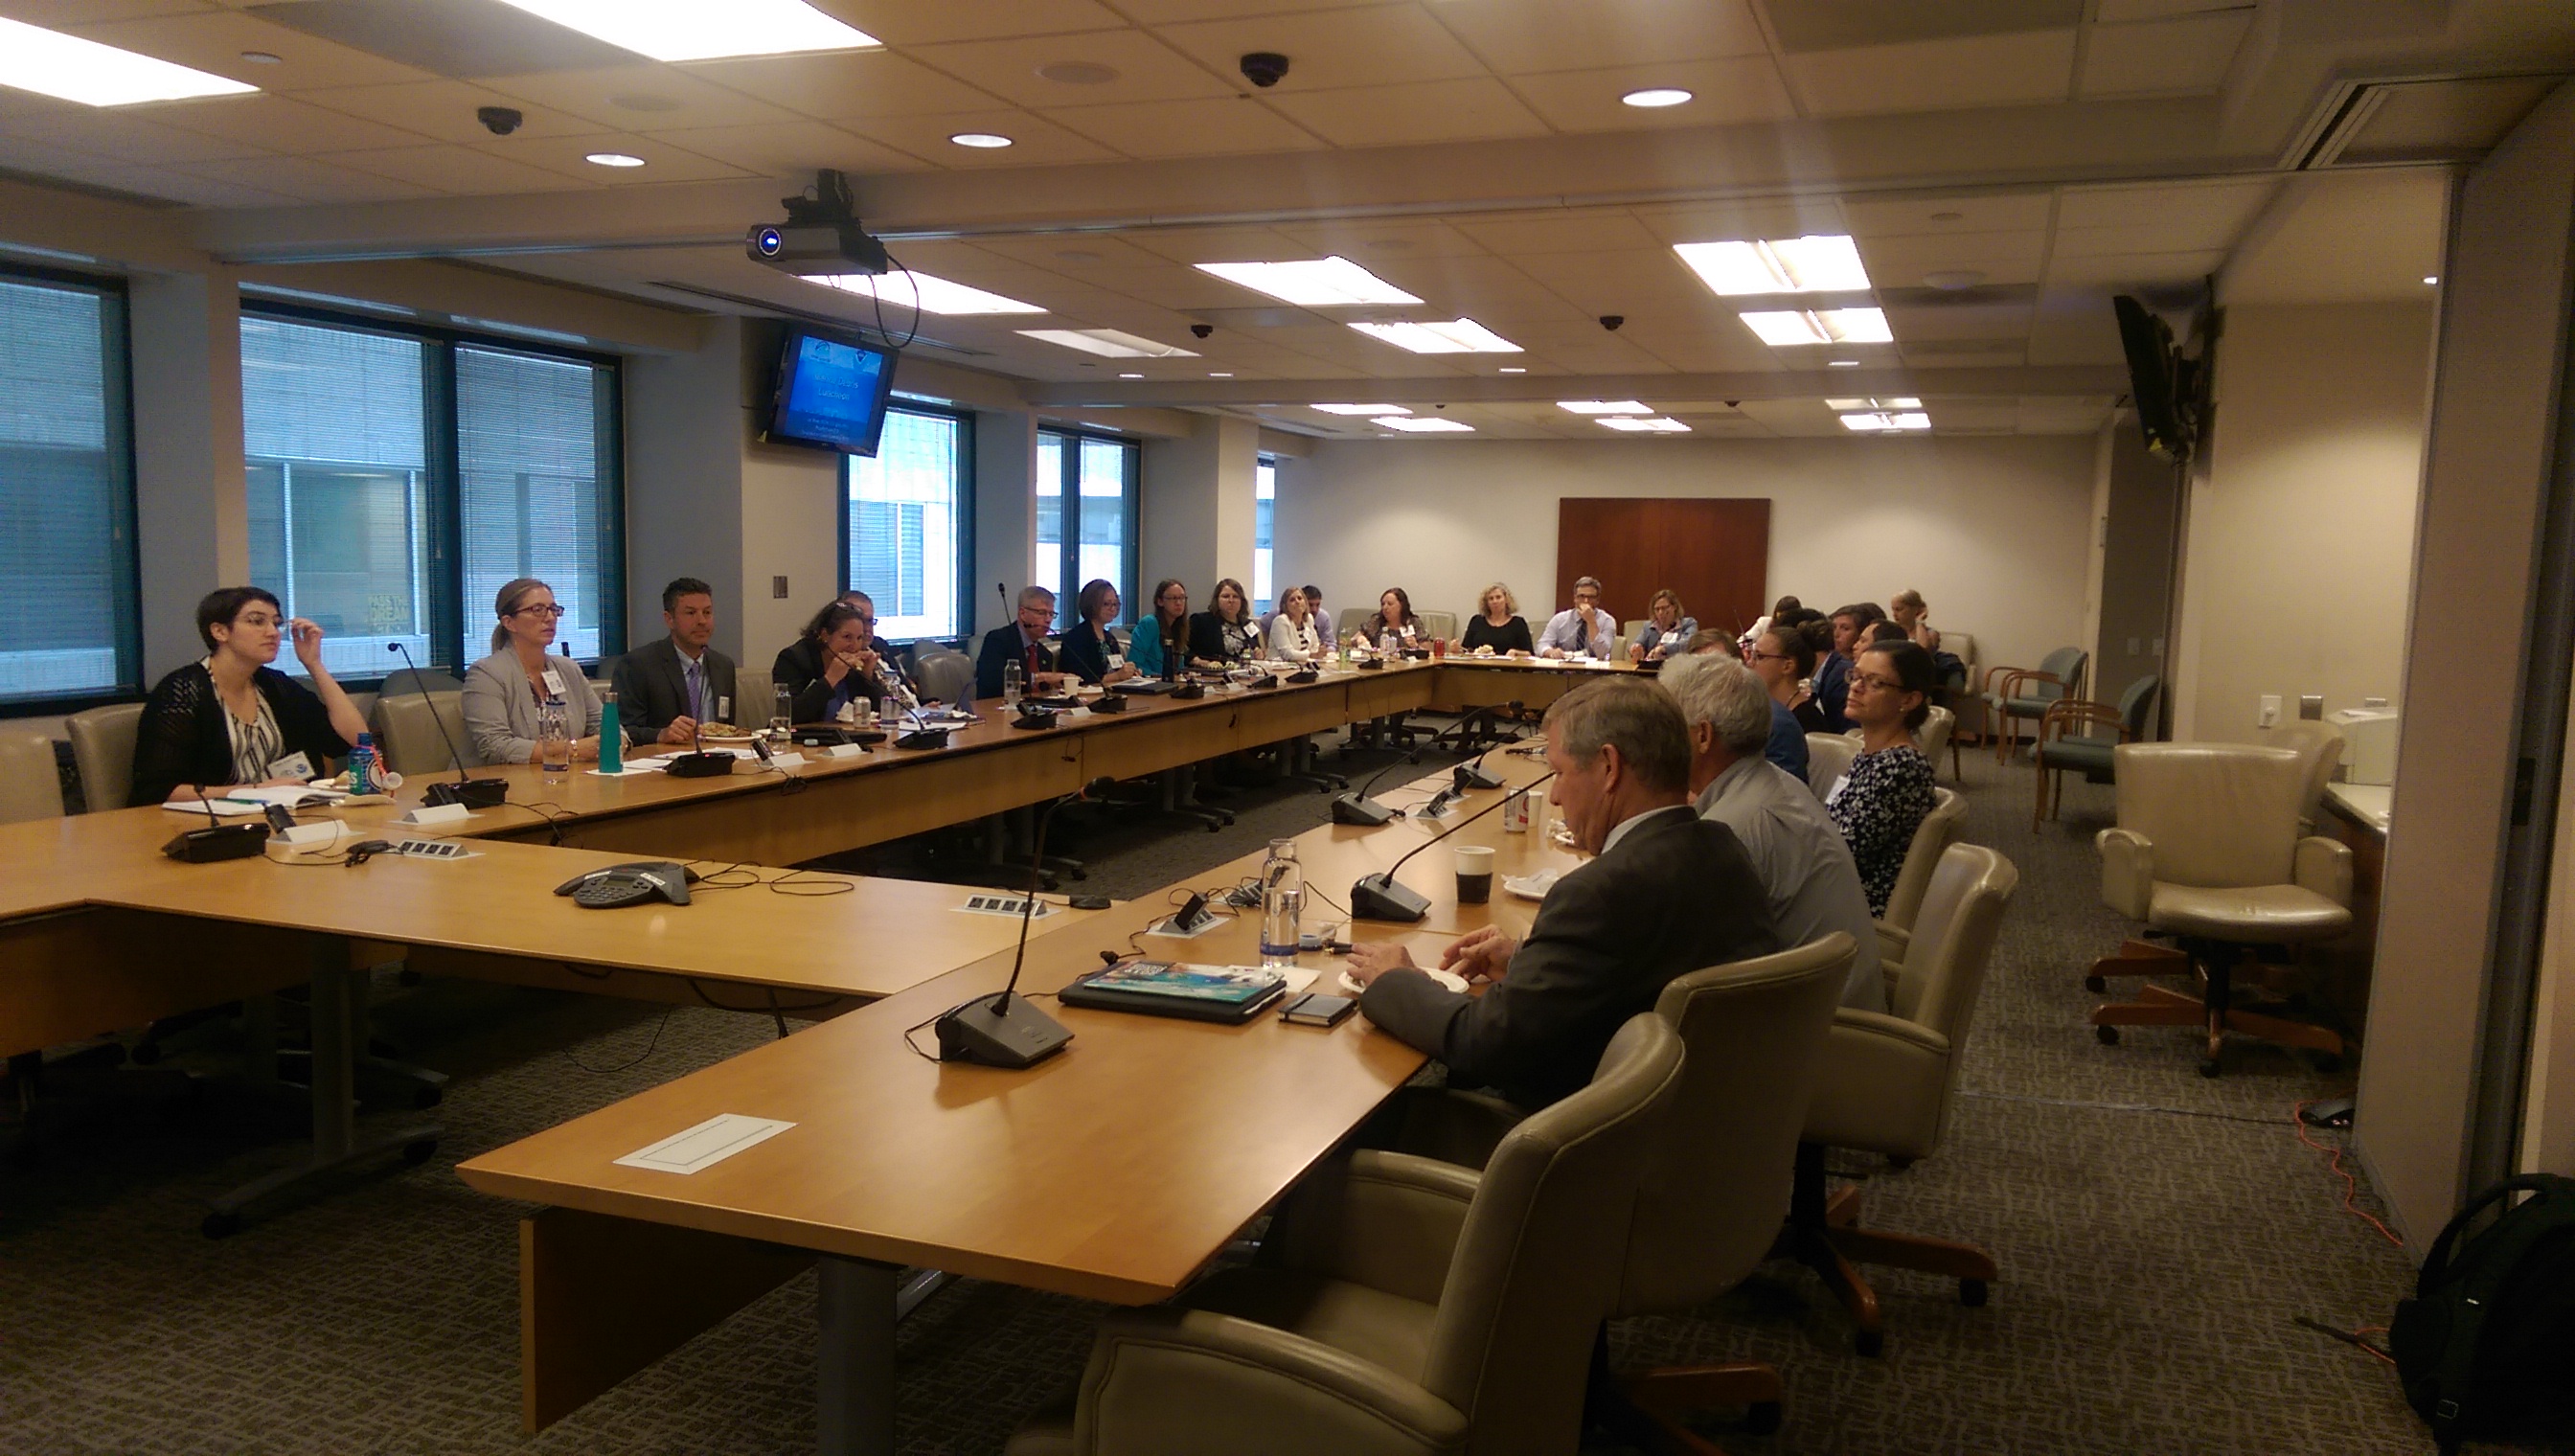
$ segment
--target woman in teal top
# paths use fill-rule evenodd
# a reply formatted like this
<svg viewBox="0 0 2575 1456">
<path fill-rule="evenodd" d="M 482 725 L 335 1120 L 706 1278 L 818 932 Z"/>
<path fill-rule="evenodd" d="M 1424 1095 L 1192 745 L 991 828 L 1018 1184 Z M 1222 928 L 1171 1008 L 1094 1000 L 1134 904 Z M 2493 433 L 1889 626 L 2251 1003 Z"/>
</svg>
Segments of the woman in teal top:
<svg viewBox="0 0 2575 1456">
<path fill-rule="evenodd" d="M 1167 578 L 1155 587 L 1153 615 L 1137 622 L 1129 649 L 1129 663 L 1149 677 L 1172 679 L 1187 671 L 1189 664 L 1189 594 L 1184 584 Z"/>
</svg>

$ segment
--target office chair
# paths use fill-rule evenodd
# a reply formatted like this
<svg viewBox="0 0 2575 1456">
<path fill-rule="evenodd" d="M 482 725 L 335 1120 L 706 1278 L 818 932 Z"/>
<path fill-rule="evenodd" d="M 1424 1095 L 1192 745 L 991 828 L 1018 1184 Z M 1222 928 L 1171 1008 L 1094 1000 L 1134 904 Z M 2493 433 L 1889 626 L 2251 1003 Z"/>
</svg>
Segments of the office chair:
<svg viewBox="0 0 2575 1456">
<path fill-rule="evenodd" d="M 132 790 L 133 763 L 142 710 L 140 703 L 99 707 L 69 716 L 65 722 L 83 791 L 83 801 L 87 812 L 99 812 L 126 807 Z"/>
<path fill-rule="evenodd" d="M 2080 697 L 2088 655 L 2080 648 L 2067 647 L 2048 653 L 2037 670 L 2000 667 L 1988 671 L 1986 692 L 1982 695 L 1988 728 L 2001 729 L 1996 741 L 1996 762 L 2006 762 L 2019 743 L 2018 723 L 2041 721 L 2048 707 L 2061 698 Z"/>
<path fill-rule="evenodd" d="M 1898 963 L 1904 958 L 1927 887 L 1947 848 L 1956 838 L 1962 826 L 1966 806 L 1962 796 L 1950 789 L 1934 787 L 1934 804 L 1915 829 L 1883 915 L 1876 917 L 1882 969 L 1892 982 Z"/>
<path fill-rule="evenodd" d="M 461 708 L 461 690 L 423 695 L 416 693 L 380 694 L 371 712 L 370 723 L 386 765 L 406 777 L 451 772 L 459 766 L 449 745 L 451 739 L 462 748 L 465 738 Z"/>
<path fill-rule="evenodd" d="M 1356 1151 L 1320 1165 L 1284 1202 L 1256 1266 L 1220 1271 L 1161 1308 L 1109 1315 L 1073 1402 L 1034 1417 L 1008 1443 L 1009 1456 L 1118 1456 L 1125 1452 L 1224 1452 L 1231 1456 L 1437 1456 L 1569 1453 L 1579 1442 L 1590 1353 L 1617 1296 L 1640 1175 L 1683 1074 L 1682 1038 L 1656 1014 L 1632 1016 L 1611 1041 L 1590 1084 L 1503 1133 L 1483 1171 L 1378 1149 Z"/>
<path fill-rule="evenodd" d="M 1858 742 L 1845 734 L 1810 732 L 1805 735 L 1808 749 L 1807 784 L 1820 800 L 1829 791 L 1833 783 L 1845 775 L 1858 752 Z"/>
<path fill-rule="evenodd" d="M 2193 975 L 2201 982 L 2196 996 L 2166 986 L 2146 985 L 2137 1000 L 2100 1005 L 2089 1016 L 2099 1042 L 2115 1046 L 2122 1024 L 2203 1027 L 2206 1041 L 2200 1074 L 2218 1076 L 2225 1033 L 2235 1032 L 2318 1053 L 2332 1069 L 2344 1046 L 2335 1031 L 2278 1014 L 2285 1007 L 2236 1003 L 2234 974 L 2248 957 L 2286 962 L 2297 945 L 2332 939 L 2350 930 L 2353 860 L 2349 846 L 2328 837 L 2301 834 L 2299 818 L 2313 767 L 2295 749 L 2213 743 L 2154 743 L 2116 747 L 2118 823 L 2095 836 L 2102 855 L 2102 895 L 2108 906 L 2174 942 L 2169 946 L 2132 938 L 2116 954 L 2097 960 L 2083 979 L 2087 990 L 2103 991 L 2110 975 Z"/>
<path fill-rule="evenodd" d="M 1984 845 L 1952 844 L 1940 855 L 1913 926 L 1918 951 L 1895 970 L 1889 1013 L 1837 1007 L 1822 1053 L 1820 1072 L 1797 1153 L 1790 1213 L 1777 1253 L 1813 1268 L 1845 1307 L 1857 1327 L 1856 1348 L 1865 1357 L 1879 1354 L 1884 1339 L 1877 1297 L 1856 1266 L 1874 1263 L 1956 1278 L 1962 1304 L 1981 1306 L 1997 1271 L 1990 1256 L 1967 1244 L 1860 1228 L 1858 1188 L 1828 1191 L 1823 1150 L 1832 1147 L 1882 1154 L 1900 1168 L 1937 1150 L 1949 1118 L 1963 1044 L 2005 906 L 2017 884 L 2017 871 L 2010 861 Z"/>
<path fill-rule="evenodd" d="M 915 679 L 922 696 L 952 706 L 972 708 L 976 694 L 974 660 L 962 653 L 941 649 L 921 652 L 916 660 Z"/>
<path fill-rule="evenodd" d="M 63 816 L 65 809 L 53 740 L 41 733 L 12 730 L 0 733 L 0 823 Z"/>
</svg>

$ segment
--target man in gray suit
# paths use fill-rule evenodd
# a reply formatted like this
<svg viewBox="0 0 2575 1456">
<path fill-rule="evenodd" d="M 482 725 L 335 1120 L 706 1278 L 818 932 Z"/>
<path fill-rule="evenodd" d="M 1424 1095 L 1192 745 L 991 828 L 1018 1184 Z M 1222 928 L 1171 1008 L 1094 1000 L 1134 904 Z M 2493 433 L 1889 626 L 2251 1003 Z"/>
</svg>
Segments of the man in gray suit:
<svg viewBox="0 0 2575 1456">
<path fill-rule="evenodd" d="M 668 584 L 662 597 L 668 636 L 625 655 L 614 676 L 623 726 L 634 740 L 679 744 L 693 741 L 702 724 L 739 721 L 741 711 L 734 703 L 737 684 L 735 663 L 709 646 L 716 625 L 712 587 L 697 579 L 683 577 Z"/>
<path fill-rule="evenodd" d="M 1554 703 L 1544 719 L 1548 762 L 1555 774 L 1549 793 L 1579 845 L 1597 856 L 1562 877 L 1544 898 L 1524 941 L 1487 926 L 1444 947 L 1440 964 L 1486 986 L 1479 996 L 1450 992 L 1420 972 L 1399 942 L 1354 945 L 1349 957 L 1350 972 L 1365 985 L 1360 1008 L 1374 1025 L 1447 1063 L 1451 1086 L 1492 1086 L 1523 1109 L 1541 1108 L 1585 1085 L 1617 1027 L 1632 1015 L 1650 1010 L 1664 984 L 1688 971 L 1781 949 L 1762 884 L 1733 830 L 1695 814 L 1686 795 L 1691 752 L 1687 728 L 1670 698 L 1646 682 L 1590 683 Z"/>
</svg>

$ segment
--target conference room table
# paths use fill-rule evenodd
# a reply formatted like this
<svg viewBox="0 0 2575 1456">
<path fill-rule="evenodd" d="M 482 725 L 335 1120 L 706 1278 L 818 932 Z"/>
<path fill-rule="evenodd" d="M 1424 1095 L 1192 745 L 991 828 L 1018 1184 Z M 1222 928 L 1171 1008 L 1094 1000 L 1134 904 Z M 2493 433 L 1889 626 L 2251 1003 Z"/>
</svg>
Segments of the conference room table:
<svg viewBox="0 0 2575 1456">
<path fill-rule="evenodd" d="M 458 1173 L 478 1190 L 544 1205 L 521 1225 L 523 1421 L 533 1433 L 820 1260 L 819 1426 L 826 1453 L 893 1450 L 894 1344 L 902 1268 L 931 1269 L 1133 1306 L 1175 1295 L 1423 1064 L 1423 1055 L 1354 1016 L 1331 1029 L 1287 1024 L 1270 1010 L 1244 1025 L 1225 1025 L 1043 1003 L 1074 1035 L 1066 1051 L 1022 1071 L 936 1060 L 927 1027 L 944 1010 L 1009 983 L 1014 957 L 1004 952 L 461 1164 Z M 1575 867 L 1581 858 L 1553 836 L 1540 787 L 1530 828 L 1513 833 L 1494 809 L 1510 788 L 1542 778 L 1543 761 L 1506 751 L 1487 757 L 1507 786 L 1473 791 L 1443 819 L 1404 816 L 1378 828 L 1327 824 L 1297 836 L 1308 926 L 1345 922 L 1350 881 L 1405 860 L 1400 879 L 1430 901 L 1420 924 L 1354 923 L 1357 939 L 1403 939 L 1424 964 L 1450 936 L 1490 923 L 1523 931 L 1536 905 L 1501 888 L 1502 877 Z M 1186 941 L 1145 934 L 1173 906 L 1149 897 L 1033 940 L 1019 982 L 1021 993 L 1045 998 L 1113 954 L 1225 964 L 1258 962 L 1259 912 L 1251 908 Z M 792 1125 L 689 1174 L 619 1163 L 638 1151 L 727 1115 Z M 1455 896 L 1454 843 L 1493 846 L 1497 873 L 1489 902 L 1461 905 Z M 1264 855 L 1255 852 L 1173 887 L 1216 891 L 1258 874 Z M 1318 990 L 1335 990 L 1342 957 L 1310 951 L 1296 958 Z M 1396 807 L 1428 797 L 1417 787 L 1385 796 Z"/>
</svg>

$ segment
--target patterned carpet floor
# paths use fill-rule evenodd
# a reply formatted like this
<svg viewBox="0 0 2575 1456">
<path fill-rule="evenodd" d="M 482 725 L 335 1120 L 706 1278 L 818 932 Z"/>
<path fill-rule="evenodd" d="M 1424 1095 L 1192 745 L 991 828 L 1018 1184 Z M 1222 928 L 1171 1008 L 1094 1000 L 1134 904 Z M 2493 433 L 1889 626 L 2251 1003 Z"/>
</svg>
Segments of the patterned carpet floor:
<svg viewBox="0 0 2575 1456">
<path fill-rule="evenodd" d="M 2109 789 L 2071 785 L 2061 821 L 2030 831 L 2028 770 L 1965 755 L 1970 839 L 1999 847 L 2022 871 L 1965 1055 L 1964 1092 L 1942 1151 L 1899 1174 L 1861 1164 L 1867 1224 L 1979 1243 L 2002 1267 L 1988 1307 L 1963 1308 L 1943 1281 L 1876 1270 L 1888 1334 L 1882 1358 L 1855 1356 L 1844 1319 L 1810 1274 L 1775 1265 L 1693 1317 L 1623 1321 L 1612 1332 L 1621 1367 L 1749 1357 L 1778 1364 L 1789 1389 L 1784 1425 L 1773 1435 L 1721 1434 L 1735 1456 L 1939 1452 L 2413 1453 L 2430 1449 L 2378 1359 L 2291 1323 L 2301 1314 L 2343 1328 L 2382 1325 L 2410 1279 L 2406 1256 L 2342 1206 L 2343 1185 L 2290 1121 L 2300 1100 L 2347 1091 L 2350 1078 L 2253 1045 L 2234 1048 L 2225 1077 L 2202 1079 L 2188 1035 L 2145 1031 L 2103 1048 L 2089 1034 L 2080 971 L 2128 928 L 2099 904 L 2091 833 L 2110 817 Z M 212 1242 L 196 1231 L 206 1197 L 291 1158 L 296 1114 L 218 1085 L 184 1109 L 95 1113 L 0 1178 L 0 1451 L 12 1453 L 787 1453 L 813 1450 L 814 1282 L 801 1277 L 534 1439 L 518 1433 L 516 1221 L 525 1210 L 465 1189 L 452 1163 L 744 1050 L 775 1034 L 766 1017 L 433 982 L 380 1006 L 379 1025 L 412 1056 L 452 1072 L 438 1157 Z M 996 1453 L 1019 1420 L 1077 1380 L 1101 1306 L 964 1280 L 925 1303 L 899 1336 L 904 1451 Z M 1091 863 L 1090 887 L 1125 896 L 1167 884 L 1321 820 L 1323 799 L 1305 788 L 1261 787 L 1231 797 L 1240 822 L 1219 832 L 1143 814 L 1093 824 L 1066 847 Z M 2358 1206 L 2385 1216 L 2362 1179 Z"/>
</svg>

